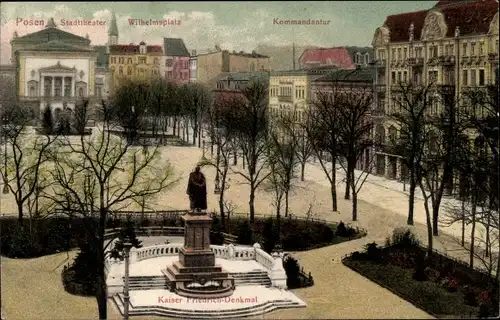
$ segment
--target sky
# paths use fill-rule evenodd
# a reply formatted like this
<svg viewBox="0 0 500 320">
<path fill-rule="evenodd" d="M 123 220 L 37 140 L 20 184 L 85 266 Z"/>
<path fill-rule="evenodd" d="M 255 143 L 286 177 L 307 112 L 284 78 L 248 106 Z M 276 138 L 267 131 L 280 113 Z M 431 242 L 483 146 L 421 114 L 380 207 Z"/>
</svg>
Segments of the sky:
<svg viewBox="0 0 500 320">
<path fill-rule="evenodd" d="M 60 29 L 85 37 L 88 33 L 93 45 L 105 44 L 108 38 L 107 33 L 112 12 L 116 13 L 119 32 L 119 44 L 137 43 L 144 41 L 149 44 L 161 45 L 164 37 L 182 38 L 189 50 L 202 50 L 219 45 L 222 49 L 251 52 L 258 44 L 275 45 L 289 45 L 293 42 L 302 45 L 328 47 L 348 45 L 357 46 L 370 46 L 376 28 L 382 25 L 387 15 L 431 8 L 437 1 L 347 1 L 301 2 L 297 1 L 235 2 L 204 2 L 56 2 L 1 2 L 0 7 L 0 49 L 0 64 L 8 64 L 11 54 L 10 41 L 15 30 L 21 36 L 41 30 L 43 26 L 29 25 L 41 20 L 46 23 L 52 16 Z M 139 26 L 130 24 L 129 19 L 179 20 L 181 24 L 160 26 Z M 325 25 L 278 25 L 275 20 L 318 20 L 331 21 Z M 105 25 L 87 26 L 62 26 L 63 20 L 88 19 L 101 21 Z"/>
</svg>

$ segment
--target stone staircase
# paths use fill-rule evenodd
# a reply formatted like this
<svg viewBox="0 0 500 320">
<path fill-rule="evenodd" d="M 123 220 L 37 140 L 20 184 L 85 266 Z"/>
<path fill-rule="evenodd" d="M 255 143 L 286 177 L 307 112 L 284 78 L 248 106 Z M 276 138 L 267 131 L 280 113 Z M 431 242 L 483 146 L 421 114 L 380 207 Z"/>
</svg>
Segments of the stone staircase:
<svg viewBox="0 0 500 320">
<path fill-rule="evenodd" d="M 226 310 L 203 310 L 189 309 L 191 310 L 171 308 L 162 306 L 146 306 L 134 307 L 131 303 L 129 307 L 129 316 L 161 316 L 174 318 L 191 319 L 206 319 L 210 318 L 215 319 L 238 319 L 246 317 L 261 315 L 282 308 L 296 308 L 305 307 L 305 305 L 296 301 L 285 299 L 275 300 L 247 307 L 238 308 L 238 307 Z M 121 314 L 124 315 L 124 303 L 123 294 L 120 294 L 113 297 L 113 301 Z"/>
<path fill-rule="evenodd" d="M 164 289 L 169 289 L 169 285 L 167 280 L 165 276 L 161 275 L 162 276 L 133 276 L 129 277 L 129 290 L 143 290 Z"/>
<path fill-rule="evenodd" d="M 249 271 L 251 272 L 239 273 L 233 273 L 229 274 L 235 279 L 235 286 L 252 285 L 257 285 L 270 286 L 271 284 L 271 280 L 270 280 L 266 271 Z"/>
</svg>

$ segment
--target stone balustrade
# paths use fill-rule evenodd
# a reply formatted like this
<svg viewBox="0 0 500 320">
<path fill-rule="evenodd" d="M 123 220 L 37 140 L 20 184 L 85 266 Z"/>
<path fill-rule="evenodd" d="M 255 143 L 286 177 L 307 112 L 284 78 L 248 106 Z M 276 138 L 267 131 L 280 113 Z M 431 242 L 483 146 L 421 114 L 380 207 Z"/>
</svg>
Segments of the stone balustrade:
<svg viewBox="0 0 500 320">
<path fill-rule="evenodd" d="M 214 253 L 216 258 L 219 258 L 231 260 L 255 260 L 267 269 L 271 270 L 275 269 L 276 259 L 260 248 L 260 244 L 255 244 L 253 247 L 237 246 L 230 244 L 228 245 L 210 245 L 211 249 Z M 178 255 L 180 249 L 184 245 L 181 243 L 170 244 L 166 244 L 150 246 L 137 249 L 136 248 L 132 248 L 129 255 L 131 264 L 136 262 L 158 257 Z M 105 264 L 107 270 L 112 264 L 123 263 L 123 261 L 116 260 L 107 258 Z"/>
</svg>

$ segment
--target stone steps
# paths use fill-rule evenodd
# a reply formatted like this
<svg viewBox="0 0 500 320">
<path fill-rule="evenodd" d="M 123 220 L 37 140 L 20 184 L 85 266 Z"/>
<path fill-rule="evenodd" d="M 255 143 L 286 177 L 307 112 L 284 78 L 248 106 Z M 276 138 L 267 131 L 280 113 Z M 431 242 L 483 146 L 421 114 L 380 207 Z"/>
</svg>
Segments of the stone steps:
<svg viewBox="0 0 500 320">
<path fill-rule="evenodd" d="M 304 305 L 292 300 L 276 300 L 252 306 L 232 309 L 233 310 L 185 310 L 159 306 L 149 306 L 133 307 L 132 304 L 129 308 L 129 316 L 136 316 L 145 315 L 154 316 L 163 316 L 175 318 L 194 319 L 205 319 L 209 318 L 218 319 L 237 319 L 247 317 L 260 315 L 282 308 L 293 308 L 306 307 Z M 113 300 L 119 311 L 123 316 L 124 310 L 123 295 L 121 294 L 113 297 Z"/>
<path fill-rule="evenodd" d="M 169 289 L 169 282 L 167 278 L 163 276 L 131 276 L 129 279 L 129 290 L 140 290 L 163 289 Z M 271 281 L 268 276 L 266 271 L 252 271 L 245 273 L 229 273 L 234 278 L 236 286 L 243 285 L 258 285 L 269 286 L 271 285 Z"/>
</svg>

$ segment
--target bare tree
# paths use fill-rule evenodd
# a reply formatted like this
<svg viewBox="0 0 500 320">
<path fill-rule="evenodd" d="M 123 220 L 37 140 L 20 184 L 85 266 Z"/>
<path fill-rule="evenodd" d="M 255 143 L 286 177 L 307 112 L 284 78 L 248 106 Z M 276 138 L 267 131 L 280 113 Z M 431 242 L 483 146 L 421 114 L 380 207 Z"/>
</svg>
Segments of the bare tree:
<svg viewBox="0 0 500 320">
<path fill-rule="evenodd" d="M 299 163 L 296 154 L 297 145 L 295 144 L 295 140 L 288 129 L 291 129 L 287 126 L 291 121 L 285 115 L 285 119 L 277 119 L 273 124 L 272 128 L 269 130 L 267 158 L 271 172 L 268 178 L 270 188 L 275 195 L 278 222 L 280 216 L 281 200 L 285 200 L 285 217 L 288 217 L 289 203 L 289 195 L 293 185 L 293 181 L 296 177 L 296 170 Z"/>
<path fill-rule="evenodd" d="M 305 177 L 305 166 L 306 164 L 314 154 L 314 149 L 310 141 L 307 136 L 306 130 L 303 128 L 308 127 L 313 125 L 310 120 L 306 113 L 304 118 L 297 119 L 299 114 L 304 114 L 302 113 L 298 113 L 298 110 L 294 110 L 293 117 L 289 116 L 282 117 L 279 125 L 283 127 L 283 131 L 293 139 L 293 143 L 295 147 L 295 155 L 299 163 L 300 163 L 301 171 L 300 173 L 301 181 L 304 181 Z"/>
<path fill-rule="evenodd" d="M 334 97 L 337 92 L 331 92 L 324 90 L 317 90 L 315 99 L 311 100 L 312 106 L 306 111 L 306 118 L 310 120 L 303 127 L 310 143 L 330 184 L 330 188 L 332 200 L 332 210 L 337 211 L 336 169 L 337 161 L 337 156 L 339 152 L 339 123 L 338 110 L 335 106 L 335 101 Z M 322 151 L 326 151 L 329 155 L 329 160 L 332 168 L 328 169 L 327 163 L 322 156 Z M 334 87 L 331 89 L 335 90 L 338 88 Z"/>
<path fill-rule="evenodd" d="M 228 175 L 230 167 L 230 158 L 233 153 L 237 130 L 234 125 L 236 122 L 234 119 L 233 109 L 241 104 L 241 100 L 231 97 L 224 99 L 220 99 L 209 108 L 207 110 L 207 116 L 214 130 L 211 130 L 211 140 L 217 144 L 218 150 L 218 156 L 215 163 L 212 161 L 208 161 L 203 164 L 210 165 L 216 168 L 219 179 L 220 186 L 219 199 L 219 207 L 221 218 L 221 224 L 224 231 L 226 227 L 226 218 L 225 211 L 226 207 L 225 192 L 229 187 L 228 180 Z"/>
<path fill-rule="evenodd" d="M 393 107 L 390 111 L 390 119 L 395 122 L 399 130 L 399 135 L 390 137 L 390 151 L 394 154 L 399 155 L 403 165 L 408 169 L 410 182 L 409 199 L 409 204 L 407 224 L 414 225 L 414 214 L 415 192 L 421 178 L 417 174 L 418 168 L 421 164 L 424 145 L 424 137 L 421 130 L 426 120 L 427 112 L 431 105 L 430 96 L 430 86 L 417 86 L 413 84 L 401 84 L 399 87 L 399 93 L 394 95 L 393 100 Z"/>
<path fill-rule="evenodd" d="M 268 177 L 269 173 L 262 172 L 266 166 L 266 158 L 268 119 L 267 111 L 268 105 L 268 89 L 265 83 L 258 81 L 254 81 L 247 86 L 242 92 L 244 101 L 237 106 L 234 111 L 234 126 L 238 128 L 236 136 L 238 147 L 242 151 L 243 157 L 247 164 L 245 172 L 236 169 L 234 172 L 244 178 L 250 186 L 249 206 L 250 212 L 250 223 L 254 224 L 255 212 L 254 202 L 255 200 L 255 192 L 261 183 Z"/>
<path fill-rule="evenodd" d="M 373 106 L 373 86 L 369 84 L 364 84 L 350 83 L 343 86 L 343 90 L 337 93 L 336 101 L 335 105 L 338 110 L 339 120 L 339 139 L 341 151 L 337 156 L 342 155 L 346 160 L 346 166 L 339 158 L 339 162 L 344 170 L 346 175 L 346 183 L 351 189 L 353 198 L 352 217 L 353 221 L 357 221 L 357 196 L 372 169 L 370 164 L 362 170 L 358 177 L 355 176 L 356 163 L 365 158 L 366 150 L 370 150 L 373 146 L 373 143 L 371 135 L 373 124 L 371 117 L 371 113 Z"/>
<path fill-rule="evenodd" d="M 96 296 L 100 319 L 107 319 L 107 299 L 104 266 L 106 247 L 104 241 L 104 235 L 108 213 L 129 207 L 133 202 L 158 193 L 173 185 L 178 179 L 174 178 L 172 169 L 170 165 L 157 148 L 149 152 L 142 152 L 141 147 L 136 147 L 128 140 L 124 141 L 112 133 L 111 111 L 115 106 L 109 106 L 103 101 L 103 108 L 104 122 L 102 127 L 97 129 L 92 136 L 81 136 L 78 142 L 67 138 L 61 139 L 51 154 L 54 168 L 50 171 L 55 184 L 45 195 L 54 201 L 60 209 L 71 217 L 83 217 L 86 222 L 88 237 L 86 242 L 91 244 L 92 252 L 95 256 L 96 265 L 91 266 L 96 282 Z"/>
<path fill-rule="evenodd" d="M 6 163 L 6 168 L 1 173 L 4 182 L 14 197 L 17 207 L 19 223 L 23 223 L 24 214 L 28 204 L 27 203 L 34 195 L 40 187 L 40 176 L 42 171 L 46 170 L 47 156 L 47 151 L 57 139 L 57 136 L 41 135 L 34 136 L 29 132 L 28 127 L 31 119 L 26 115 L 30 113 L 22 108 L 13 108 L 4 114 L 4 120 L 8 118 L 8 123 L 3 123 L 4 136 L 6 139 L 4 148 Z"/>
<path fill-rule="evenodd" d="M 191 124 L 193 131 L 193 137 L 192 141 L 193 145 L 196 145 L 196 136 L 200 137 L 201 130 L 201 126 L 203 118 L 206 113 L 207 109 L 210 104 L 210 96 L 207 89 L 203 85 L 199 84 L 189 84 L 187 88 L 187 104 L 188 112 L 191 118 Z M 198 140 L 198 146 L 201 147 L 201 141 Z"/>
</svg>

